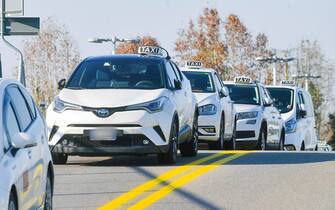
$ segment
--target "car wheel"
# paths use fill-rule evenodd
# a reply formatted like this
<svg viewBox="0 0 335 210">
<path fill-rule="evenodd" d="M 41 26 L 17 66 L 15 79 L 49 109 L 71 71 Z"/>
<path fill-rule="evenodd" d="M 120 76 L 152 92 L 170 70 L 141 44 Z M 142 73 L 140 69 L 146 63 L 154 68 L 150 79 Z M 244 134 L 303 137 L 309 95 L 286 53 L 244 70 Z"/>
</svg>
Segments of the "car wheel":
<svg viewBox="0 0 335 210">
<path fill-rule="evenodd" d="M 17 201 L 15 196 L 13 192 L 11 192 L 10 195 L 8 205 L 8 210 L 18 210 Z"/>
<path fill-rule="evenodd" d="M 182 156 L 196 156 L 198 152 L 198 116 L 196 115 L 194 119 L 192 131 L 192 137 L 191 141 L 182 143 L 180 146 L 180 151 Z"/>
<path fill-rule="evenodd" d="M 278 150 L 283 151 L 284 149 L 285 134 L 284 131 L 282 131 L 280 139 L 279 146 Z"/>
<path fill-rule="evenodd" d="M 177 146 L 178 142 L 178 131 L 177 124 L 178 123 L 174 122 L 171 129 L 170 135 L 169 148 L 167 153 L 159 154 L 158 155 L 158 160 L 160 163 L 167 164 L 175 164 L 177 160 L 177 154 L 178 150 Z"/>
<path fill-rule="evenodd" d="M 53 161 L 54 164 L 59 165 L 66 164 L 68 159 L 68 155 L 67 154 L 57 153 L 52 153 L 52 157 Z"/>
<path fill-rule="evenodd" d="M 300 151 L 305 151 L 305 145 L 304 140 L 301 145 Z"/>
<path fill-rule="evenodd" d="M 44 210 L 52 210 L 53 208 L 53 194 L 52 183 L 51 179 L 50 174 L 48 174 L 46 182 L 45 201 L 44 199 Z"/>
<path fill-rule="evenodd" d="M 220 125 L 220 132 L 219 136 L 220 136 L 218 140 L 215 142 L 213 142 L 209 143 L 209 149 L 214 150 L 220 150 L 224 149 L 224 141 L 225 125 L 224 118 L 222 115 Z"/>
<path fill-rule="evenodd" d="M 259 137 L 257 147 L 258 150 L 262 150 L 263 151 L 267 149 L 267 141 L 266 128 L 263 126 L 262 125 L 261 131 L 259 135 Z"/>
</svg>

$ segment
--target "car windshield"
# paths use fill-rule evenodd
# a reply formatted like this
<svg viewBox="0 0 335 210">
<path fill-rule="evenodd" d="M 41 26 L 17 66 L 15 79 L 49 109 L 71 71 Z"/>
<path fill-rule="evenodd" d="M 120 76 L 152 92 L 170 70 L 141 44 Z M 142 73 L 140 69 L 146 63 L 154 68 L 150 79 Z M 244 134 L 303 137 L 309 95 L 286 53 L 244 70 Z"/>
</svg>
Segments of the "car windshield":
<svg viewBox="0 0 335 210">
<path fill-rule="evenodd" d="M 280 113 L 287 113 L 293 109 L 294 99 L 293 95 L 294 97 L 293 91 L 292 89 L 284 88 L 267 88 L 274 102 L 274 106 L 278 109 Z"/>
<path fill-rule="evenodd" d="M 72 89 L 155 89 L 164 88 L 163 71 L 162 65 L 159 61 L 155 61 L 140 59 L 105 59 L 107 60 L 87 61 L 81 64 L 71 77 L 67 85 L 67 88 Z"/>
<path fill-rule="evenodd" d="M 256 85 L 228 85 L 230 84 L 226 85 L 229 90 L 229 94 L 232 101 L 234 101 L 235 104 L 244 104 L 259 105 L 260 101 L 259 98 L 259 94 L 258 89 Z"/>
<path fill-rule="evenodd" d="M 206 72 L 198 72 L 184 71 L 183 73 L 190 81 L 192 89 L 193 92 L 198 93 L 210 93 L 215 92 L 215 88 L 211 74 L 212 73 Z"/>
</svg>

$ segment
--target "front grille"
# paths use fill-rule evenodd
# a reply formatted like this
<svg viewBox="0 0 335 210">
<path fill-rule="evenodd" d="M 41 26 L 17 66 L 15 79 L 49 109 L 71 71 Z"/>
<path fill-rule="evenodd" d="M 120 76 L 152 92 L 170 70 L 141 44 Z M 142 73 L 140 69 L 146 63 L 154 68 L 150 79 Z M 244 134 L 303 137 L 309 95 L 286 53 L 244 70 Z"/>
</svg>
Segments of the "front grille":
<svg viewBox="0 0 335 210">
<path fill-rule="evenodd" d="M 254 138 L 255 136 L 255 132 L 253 131 L 236 131 L 236 137 L 237 139 L 250 138 Z"/>
<path fill-rule="evenodd" d="M 61 140 L 59 144 L 63 146 L 84 147 L 121 147 L 142 146 L 152 146 L 153 144 L 146 136 L 142 135 L 125 135 L 121 137 L 119 137 L 114 141 L 93 141 L 89 140 L 87 136 L 81 135 L 65 135 Z M 149 144 L 143 144 L 143 140 L 149 140 Z"/>
</svg>

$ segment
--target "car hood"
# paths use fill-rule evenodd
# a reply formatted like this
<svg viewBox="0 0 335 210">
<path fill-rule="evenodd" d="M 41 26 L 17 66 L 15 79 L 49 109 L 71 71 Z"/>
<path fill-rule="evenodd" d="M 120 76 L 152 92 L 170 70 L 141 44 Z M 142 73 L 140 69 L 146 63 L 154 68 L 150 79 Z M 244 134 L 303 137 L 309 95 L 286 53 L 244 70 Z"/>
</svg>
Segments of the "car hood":
<svg viewBox="0 0 335 210">
<path fill-rule="evenodd" d="M 234 106 L 236 113 L 245 112 L 260 111 L 260 106 L 256 105 L 242 104 L 234 104 Z"/>
<path fill-rule="evenodd" d="M 93 89 L 78 90 L 64 89 L 60 92 L 59 97 L 60 99 L 66 102 L 82 106 L 95 108 L 96 107 L 120 107 L 132 105 L 150 101 L 154 100 L 158 98 L 163 95 L 165 89 L 149 90 L 120 89 Z"/>
<path fill-rule="evenodd" d="M 216 104 L 216 103 L 218 100 L 218 95 L 215 93 L 194 93 L 195 96 L 197 101 L 198 106 L 201 106 L 209 104 Z"/>
</svg>

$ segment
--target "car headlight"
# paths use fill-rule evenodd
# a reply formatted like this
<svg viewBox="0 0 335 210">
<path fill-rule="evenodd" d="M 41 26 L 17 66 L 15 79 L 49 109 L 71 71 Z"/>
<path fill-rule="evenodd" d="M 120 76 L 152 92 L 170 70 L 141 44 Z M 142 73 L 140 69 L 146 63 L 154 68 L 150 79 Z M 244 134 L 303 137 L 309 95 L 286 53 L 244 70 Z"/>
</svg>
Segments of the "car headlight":
<svg viewBox="0 0 335 210">
<path fill-rule="evenodd" d="M 237 120 L 248 119 L 257 118 L 258 114 L 258 112 L 256 111 L 252 111 L 254 112 L 245 112 L 237 113 Z"/>
<path fill-rule="evenodd" d="M 60 113 L 65 111 L 66 110 L 82 110 L 82 107 L 81 106 L 69 103 L 66 102 L 61 100 L 59 97 L 56 97 L 53 104 L 53 110 Z"/>
<path fill-rule="evenodd" d="M 149 112 L 150 113 L 154 113 L 159 112 L 163 110 L 164 106 L 168 100 L 168 98 L 164 96 L 152 101 L 139 104 L 133 105 L 127 107 L 126 110 L 145 110 Z"/>
<path fill-rule="evenodd" d="M 288 133 L 292 133 L 296 131 L 297 123 L 298 122 L 294 119 L 292 119 L 288 121 L 285 123 L 285 132 Z"/>
<path fill-rule="evenodd" d="M 201 106 L 197 109 L 199 109 L 199 115 L 215 115 L 217 111 L 217 110 L 216 106 L 212 104 L 208 104 L 208 105 Z"/>
</svg>

